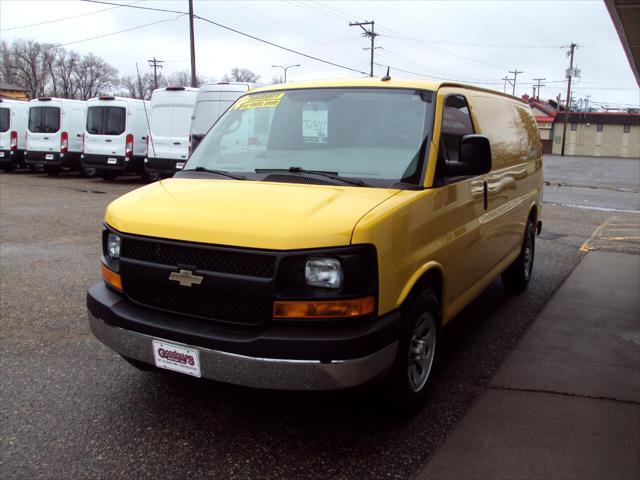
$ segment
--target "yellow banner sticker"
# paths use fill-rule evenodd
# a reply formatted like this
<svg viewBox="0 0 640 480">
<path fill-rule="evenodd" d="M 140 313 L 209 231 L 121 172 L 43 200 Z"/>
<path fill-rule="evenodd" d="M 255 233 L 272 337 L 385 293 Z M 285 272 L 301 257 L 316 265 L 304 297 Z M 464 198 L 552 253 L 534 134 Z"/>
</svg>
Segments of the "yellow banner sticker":
<svg viewBox="0 0 640 480">
<path fill-rule="evenodd" d="M 265 93 L 250 95 L 242 98 L 233 106 L 232 110 L 247 109 L 271 107 L 274 107 L 278 105 L 286 93 L 282 92 L 280 93 Z"/>
</svg>

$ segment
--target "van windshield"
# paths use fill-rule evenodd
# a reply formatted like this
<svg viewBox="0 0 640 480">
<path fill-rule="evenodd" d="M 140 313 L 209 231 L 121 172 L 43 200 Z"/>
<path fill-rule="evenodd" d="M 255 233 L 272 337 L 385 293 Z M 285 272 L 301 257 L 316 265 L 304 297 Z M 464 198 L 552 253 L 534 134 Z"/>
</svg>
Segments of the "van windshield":
<svg viewBox="0 0 640 480">
<path fill-rule="evenodd" d="M 265 170 L 275 169 L 312 170 L 335 173 L 344 178 L 366 179 L 367 184 L 385 186 L 399 181 L 417 184 L 421 179 L 425 146 L 433 115 L 433 92 L 408 89 L 370 88 L 327 88 L 323 89 L 304 89 L 251 94 L 240 98 L 220 119 L 208 133 L 191 157 L 185 170 L 198 168 L 242 173 L 250 177 Z"/>
<path fill-rule="evenodd" d="M 8 108 L 0 108 L 0 132 L 5 132 L 9 130 L 10 126 L 10 109 Z"/>
<path fill-rule="evenodd" d="M 56 133 L 60 128 L 60 107 L 48 107 L 30 107 L 29 112 L 29 119 L 28 128 L 30 132 L 37 133 Z"/>
<path fill-rule="evenodd" d="M 108 135 L 119 135 L 125 132 L 126 124 L 126 109 L 123 107 L 99 106 L 94 106 L 87 109 L 87 120 L 86 129 L 89 134 Z"/>
</svg>

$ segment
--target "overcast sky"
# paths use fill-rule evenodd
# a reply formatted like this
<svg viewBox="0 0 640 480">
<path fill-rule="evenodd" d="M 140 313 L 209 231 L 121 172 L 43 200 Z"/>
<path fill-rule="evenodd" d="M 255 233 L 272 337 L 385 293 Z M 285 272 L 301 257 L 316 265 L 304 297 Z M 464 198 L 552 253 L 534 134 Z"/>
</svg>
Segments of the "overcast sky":
<svg viewBox="0 0 640 480">
<path fill-rule="evenodd" d="M 603 1 L 544 2 L 540 1 L 477 2 L 323 1 L 197 1 L 193 2 L 195 14 L 224 25 L 304 53 L 363 72 L 369 71 L 368 39 L 362 37 L 360 27 L 349 27 L 348 22 L 374 20 L 377 34 L 375 62 L 391 66 L 391 75 L 397 77 L 438 77 L 475 83 L 501 90 L 509 70 L 519 69 L 516 94 L 531 93 L 533 78 L 546 78 L 541 97 L 552 98 L 567 92 L 563 74 L 568 65 L 565 46 L 572 42 L 579 43 L 575 58 L 583 77 L 575 84 L 574 99 L 590 95 L 592 105 L 611 104 L 640 105 L 640 92 Z M 19 38 L 64 45 L 68 49 L 99 55 L 118 69 L 121 74 L 135 74 L 137 61 L 142 72 L 150 71 L 147 60 L 153 57 L 164 60 L 164 74 L 189 69 L 189 16 L 77 1 L 56 1 L 0 0 L 0 36 L 7 41 Z M 289 70 L 288 80 L 356 76 L 360 74 L 289 53 L 197 19 L 195 21 L 197 73 L 216 80 L 236 66 L 252 69 L 267 82 L 280 73 L 270 65 L 302 64 Z M 188 0 L 104 1 L 188 12 Z M 375 74 L 384 75 L 385 68 L 377 65 Z"/>
</svg>

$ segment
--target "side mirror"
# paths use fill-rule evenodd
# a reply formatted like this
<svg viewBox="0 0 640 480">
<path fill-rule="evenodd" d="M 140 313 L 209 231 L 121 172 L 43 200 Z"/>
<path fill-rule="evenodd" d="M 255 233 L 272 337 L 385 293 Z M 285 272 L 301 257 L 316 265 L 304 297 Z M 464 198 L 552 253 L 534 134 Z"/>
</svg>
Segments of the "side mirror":
<svg viewBox="0 0 640 480">
<path fill-rule="evenodd" d="M 458 160 L 462 165 L 466 175 L 481 175 L 487 173 L 491 170 L 491 151 L 489 139 L 485 135 L 473 134 L 468 134 L 463 137 L 459 145 L 459 151 Z"/>
</svg>

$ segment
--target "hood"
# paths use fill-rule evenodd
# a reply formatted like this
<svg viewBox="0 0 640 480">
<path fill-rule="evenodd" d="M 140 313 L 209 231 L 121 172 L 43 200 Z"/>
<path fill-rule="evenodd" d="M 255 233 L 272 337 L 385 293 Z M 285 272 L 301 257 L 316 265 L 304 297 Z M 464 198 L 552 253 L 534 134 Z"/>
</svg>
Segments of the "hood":
<svg viewBox="0 0 640 480">
<path fill-rule="evenodd" d="M 341 246 L 350 244 L 354 226 L 366 213 L 400 191 L 391 189 L 315 185 L 208 179 L 186 179 L 172 178 L 140 188 L 117 199 L 108 206 L 105 219 L 112 228 L 125 233 L 211 244 L 279 250 Z"/>
</svg>

